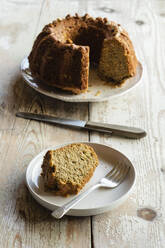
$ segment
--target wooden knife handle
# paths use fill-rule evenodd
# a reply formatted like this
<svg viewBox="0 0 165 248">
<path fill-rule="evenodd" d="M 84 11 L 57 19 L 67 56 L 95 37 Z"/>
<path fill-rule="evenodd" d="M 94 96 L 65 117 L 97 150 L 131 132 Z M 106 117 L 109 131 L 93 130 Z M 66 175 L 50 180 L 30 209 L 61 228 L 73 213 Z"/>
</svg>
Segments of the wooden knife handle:
<svg viewBox="0 0 165 248">
<path fill-rule="evenodd" d="M 86 129 L 96 131 L 102 132 L 116 134 L 114 135 L 121 136 L 129 138 L 137 138 L 135 139 L 141 138 L 146 136 L 146 132 L 143 129 L 134 127 L 130 127 L 126 126 L 118 125 L 103 123 L 94 122 L 88 121 L 85 126 Z"/>
</svg>

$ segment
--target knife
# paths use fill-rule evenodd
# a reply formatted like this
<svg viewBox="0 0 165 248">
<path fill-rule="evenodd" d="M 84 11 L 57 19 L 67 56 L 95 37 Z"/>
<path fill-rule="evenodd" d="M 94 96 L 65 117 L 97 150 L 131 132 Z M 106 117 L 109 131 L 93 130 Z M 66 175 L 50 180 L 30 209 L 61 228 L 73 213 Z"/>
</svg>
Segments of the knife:
<svg viewBox="0 0 165 248">
<path fill-rule="evenodd" d="M 53 124 L 58 124 L 66 126 L 72 127 L 89 130 L 101 132 L 129 138 L 137 138 L 135 139 L 141 138 L 146 136 L 146 132 L 142 129 L 134 127 L 123 126 L 119 125 L 105 123 L 101 123 L 89 121 L 76 120 L 60 118 L 47 115 L 31 113 L 23 112 L 18 112 L 17 111 L 16 116 L 19 117 L 27 119 L 40 121 Z"/>
</svg>

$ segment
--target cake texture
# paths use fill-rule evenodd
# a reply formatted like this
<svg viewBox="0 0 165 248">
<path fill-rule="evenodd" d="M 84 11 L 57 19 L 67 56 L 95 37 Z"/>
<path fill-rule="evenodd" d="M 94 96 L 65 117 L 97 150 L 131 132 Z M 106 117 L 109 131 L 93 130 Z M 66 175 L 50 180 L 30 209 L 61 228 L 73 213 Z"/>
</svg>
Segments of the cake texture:
<svg viewBox="0 0 165 248">
<path fill-rule="evenodd" d="M 91 146 L 84 144 L 71 144 L 64 147 L 54 150 L 49 150 L 46 154 L 43 161 L 42 168 L 42 176 L 44 181 L 45 189 L 53 191 L 55 195 L 66 196 L 72 194 L 77 194 L 89 180 L 92 176 L 98 164 L 98 159 L 96 154 L 94 150 Z"/>
<path fill-rule="evenodd" d="M 77 94 L 87 91 L 88 87 L 89 64 L 97 67 L 99 77 L 108 81 L 112 81 L 116 84 L 120 84 L 124 79 L 134 76 L 136 72 L 137 61 L 133 46 L 128 34 L 120 25 L 113 22 L 108 22 L 107 18 L 93 18 L 86 14 L 85 16 L 81 17 L 77 15 L 73 16 L 68 15 L 63 19 L 58 19 L 50 24 L 46 25 L 36 39 L 31 52 L 28 58 L 31 72 L 34 77 L 39 79 L 41 83 L 62 89 Z"/>
</svg>

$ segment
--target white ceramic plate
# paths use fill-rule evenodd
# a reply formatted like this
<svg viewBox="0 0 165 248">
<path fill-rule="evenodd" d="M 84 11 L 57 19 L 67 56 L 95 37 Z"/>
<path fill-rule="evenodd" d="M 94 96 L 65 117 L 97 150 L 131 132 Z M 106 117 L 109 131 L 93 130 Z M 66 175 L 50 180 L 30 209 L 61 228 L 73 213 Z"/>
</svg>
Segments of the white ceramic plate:
<svg viewBox="0 0 165 248">
<path fill-rule="evenodd" d="M 138 63 L 137 72 L 135 76 L 129 79 L 127 79 L 125 83 L 119 87 L 113 87 L 109 84 L 107 82 L 103 81 L 97 76 L 97 72 L 94 70 L 90 70 L 89 77 L 89 88 L 88 92 L 77 95 L 72 94 L 64 91 L 47 86 L 43 85 L 32 77 L 29 67 L 28 57 L 25 57 L 22 62 L 21 65 L 21 71 L 23 78 L 27 84 L 37 91 L 43 94 L 51 97 L 57 99 L 62 100 L 68 102 L 99 102 L 111 99 L 118 96 L 122 95 L 128 92 L 136 86 L 138 86 L 141 80 L 143 68 L 140 62 Z"/>
<path fill-rule="evenodd" d="M 68 213 L 68 215 L 77 216 L 87 216 L 99 214 L 111 210 L 119 205 L 125 201 L 129 195 L 135 183 L 135 170 L 131 162 L 123 154 L 116 150 L 102 144 L 85 142 L 81 142 L 92 146 L 97 154 L 99 159 L 99 166 L 97 167 L 93 176 L 83 189 L 82 192 L 99 181 L 99 179 L 106 175 L 112 168 L 116 163 L 120 163 L 129 165 L 130 169 L 129 173 L 125 179 L 117 188 L 113 189 L 101 188 L 97 189 L 80 202 L 72 209 Z M 44 188 L 42 178 L 40 175 L 41 171 L 41 165 L 45 154 L 47 150 L 52 149 L 56 149 L 63 146 L 68 144 L 63 144 L 63 145 L 52 147 L 43 151 L 39 154 L 32 160 L 28 166 L 26 173 L 26 182 L 29 190 L 34 198 L 43 206 L 53 211 L 57 206 L 61 206 L 68 201 L 75 196 L 64 197 L 56 196 L 51 192 L 44 192 Z"/>
</svg>

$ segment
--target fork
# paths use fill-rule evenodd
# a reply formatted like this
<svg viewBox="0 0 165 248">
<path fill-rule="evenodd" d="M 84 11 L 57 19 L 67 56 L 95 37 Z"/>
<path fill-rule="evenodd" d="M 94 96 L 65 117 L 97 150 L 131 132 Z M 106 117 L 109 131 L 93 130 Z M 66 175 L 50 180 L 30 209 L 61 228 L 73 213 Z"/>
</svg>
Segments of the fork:
<svg viewBox="0 0 165 248">
<path fill-rule="evenodd" d="M 105 177 L 101 178 L 99 182 L 77 196 L 71 200 L 67 203 L 60 207 L 58 207 L 53 211 L 51 215 L 56 218 L 59 219 L 63 217 L 67 212 L 81 200 L 87 196 L 90 193 L 96 189 L 100 187 L 104 187 L 113 189 L 114 188 L 115 188 L 124 180 L 128 173 L 130 168 L 127 164 L 119 163 L 113 167 L 113 168 Z"/>
</svg>

